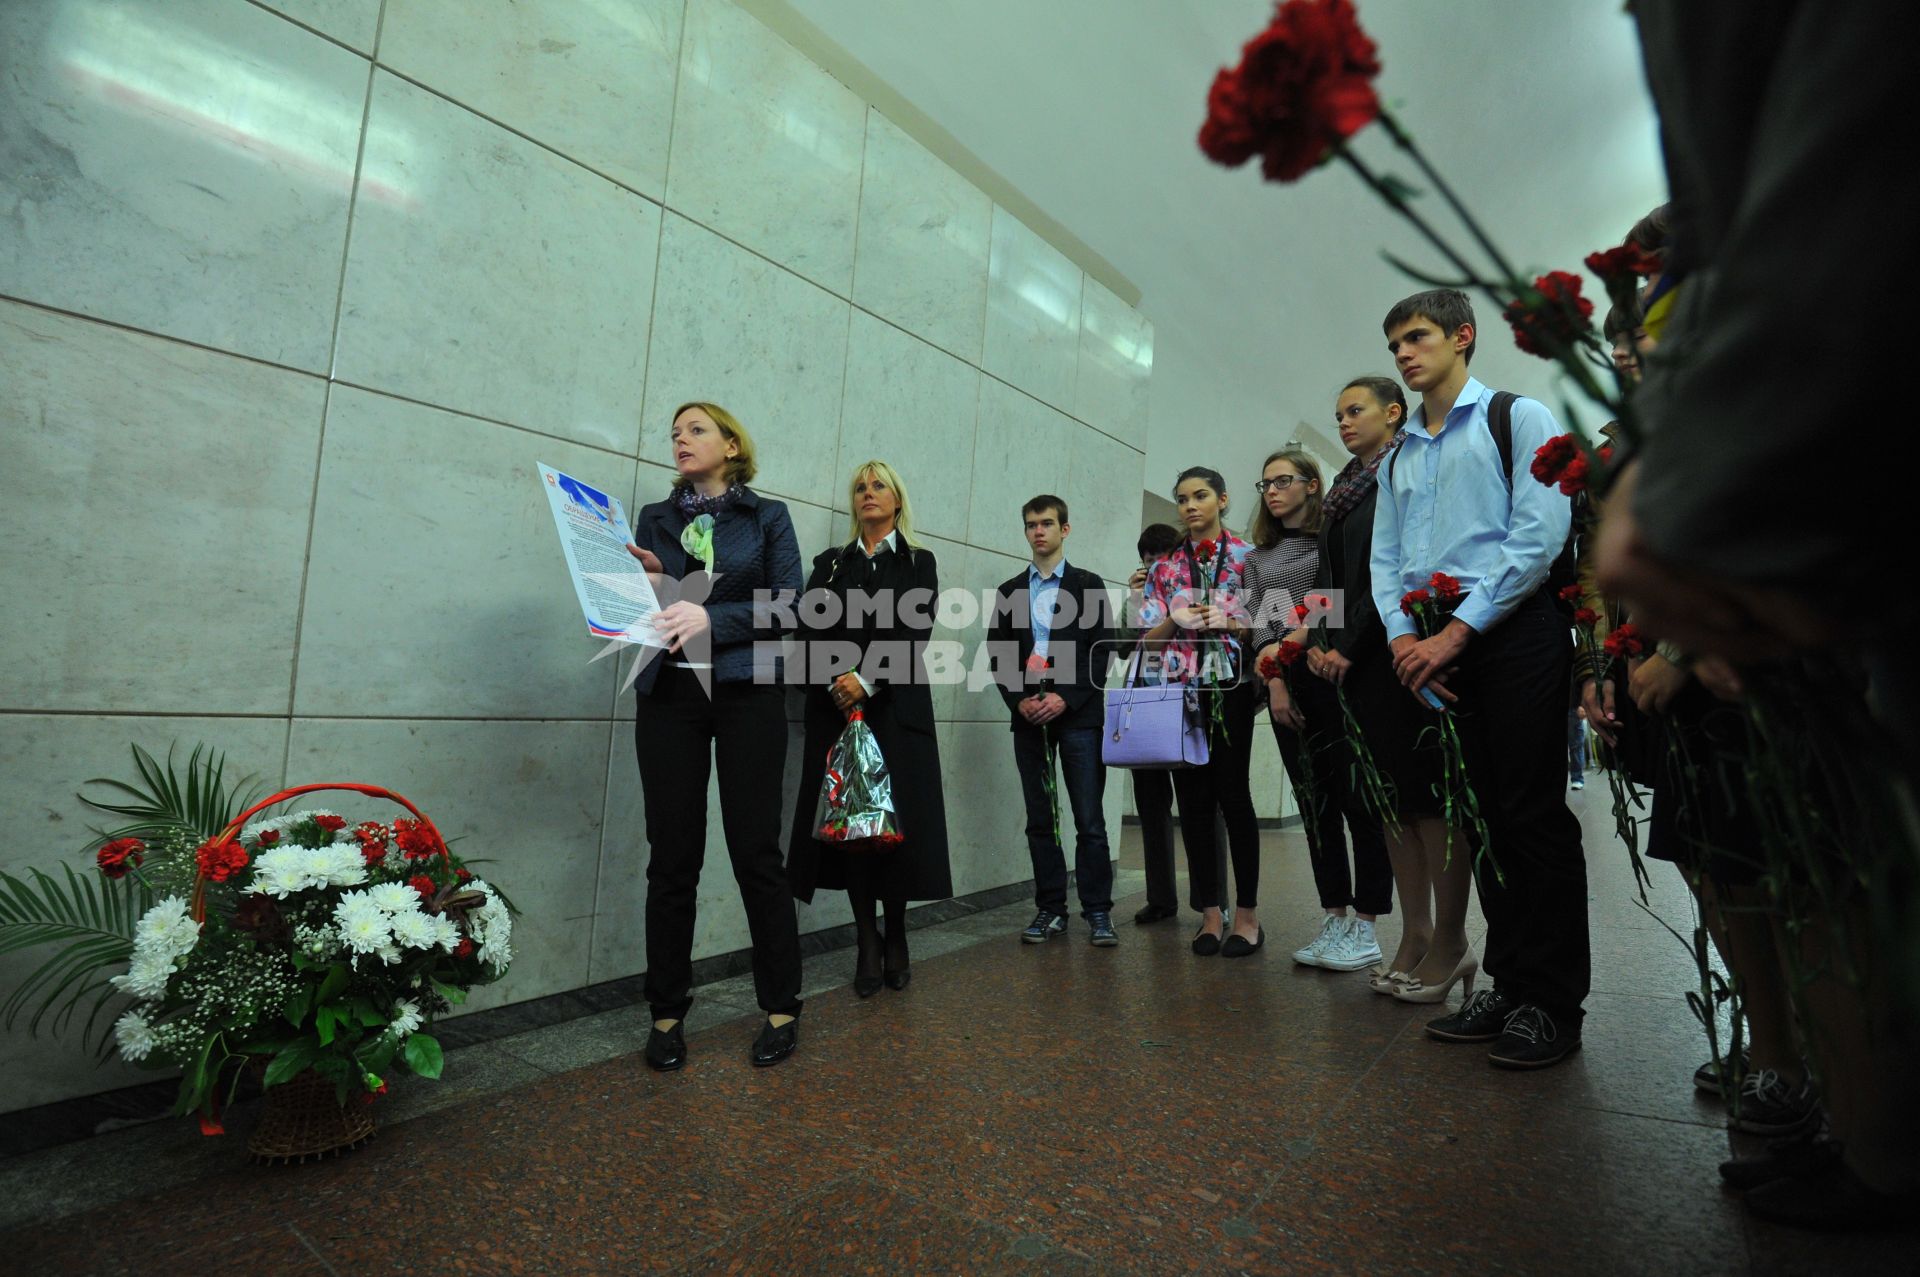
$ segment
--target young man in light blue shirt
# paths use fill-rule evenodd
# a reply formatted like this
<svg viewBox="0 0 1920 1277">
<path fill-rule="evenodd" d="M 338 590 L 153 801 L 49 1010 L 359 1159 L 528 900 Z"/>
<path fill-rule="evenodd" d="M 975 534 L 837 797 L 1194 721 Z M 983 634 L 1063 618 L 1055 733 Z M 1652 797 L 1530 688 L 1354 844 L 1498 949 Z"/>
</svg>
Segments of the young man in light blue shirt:
<svg viewBox="0 0 1920 1277">
<path fill-rule="evenodd" d="M 1586 875 L 1579 823 L 1567 807 L 1560 773 L 1572 655 L 1569 627 L 1547 584 L 1567 541 L 1572 517 L 1569 498 L 1533 479 L 1529 466 L 1537 448 L 1562 433 L 1549 410 L 1537 401 L 1495 393 L 1468 373 L 1476 335 L 1471 302 L 1457 290 L 1437 289 L 1404 299 L 1382 324 L 1401 378 L 1422 400 L 1410 419 L 1405 442 L 1382 476 L 1373 532 L 1372 569 L 1376 605 L 1386 624 L 1396 676 L 1425 705 L 1429 692 L 1455 714 L 1471 784 L 1482 807 L 1490 845 L 1473 853 L 1474 876 L 1488 929 L 1482 963 L 1495 985 L 1472 995 L 1458 1012 L 1427 1025 L 1429 1036 L 1446 1042 L 1494 1042 L 1490 1062 L 1510 1069 L 1550 1066 L 1578 1048 L 1590 973 Z M 1425 639 L 1399 605 L 1405 593 L 1427 587 L 1436 571 L 1458 579 L 1462 596 Z"/>
</svg>

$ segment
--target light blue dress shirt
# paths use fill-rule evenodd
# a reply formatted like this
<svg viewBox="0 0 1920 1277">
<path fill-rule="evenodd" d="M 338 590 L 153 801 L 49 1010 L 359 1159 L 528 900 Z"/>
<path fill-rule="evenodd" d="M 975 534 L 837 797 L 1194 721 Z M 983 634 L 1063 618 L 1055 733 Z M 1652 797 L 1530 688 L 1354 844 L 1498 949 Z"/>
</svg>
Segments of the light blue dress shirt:
<svg viewBox="0 0 1920 1277">
<path fill-rule="evenodd" d="M 1520 397 L 1513 405 L 1511 419 L 1515 477 L 1502 476 L 1500 453 L 1488 423 L 1492 390 L 1470 377 L 1436 435 L 1427 431 L 1424 407 L 1414 409 L 1399 453 L 1382 472 L 1374 520 L 1371 560 L 1374 598 L 1390 639 L 1417 634 L 1416 623 L 1399 609 L 1403 594 L 1425 587 L 1436 570 L 1455 577 L 1469 596 L 1453 615 L 1481 634 L 1500 622 L 1543 584 L 1572 524 L 1570 498 L 1534 479 L 1529 469 L 1537 449 L 1562 432 L 1548 408 L 1535 400 Z"/>
<path fill-rule="evenodd" d="M 1067 562 L 1062 558 L 1055 565 L 1050 574 L 1042 575 L 1037 565 L 1030 563 L 1028 572 L 1029 614 L 1034 642 L 1033 652 L 1044 659 L 1049 653 L 1050 632 L 1056 616 L 1057 598 Z"/>
</svg>

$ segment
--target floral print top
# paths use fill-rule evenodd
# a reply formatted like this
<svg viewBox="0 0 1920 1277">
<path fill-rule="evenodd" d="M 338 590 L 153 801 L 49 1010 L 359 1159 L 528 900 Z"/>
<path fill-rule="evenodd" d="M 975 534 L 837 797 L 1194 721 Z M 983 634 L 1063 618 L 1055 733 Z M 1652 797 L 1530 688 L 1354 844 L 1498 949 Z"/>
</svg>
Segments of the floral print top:
<svg viewBox="0 0 1920 1277">
<path fill-rule="evenodd" d="M 1149 571 L 1137 623 L 1144 631 L 1161 623 L 1176 609 L 1209 601 L 1241 625 L 1252 624 L 1244 599 L 1246 562 L 1253 547 L 1224 528 L 1216 542 L 1186 543 L 1155 562 Z M 1162 679 L 1167 682 L 1232 683 L 1238 678 L 1245 658 L 1241 642 L 1224 631 L 1216 633 L 1177 629 L 1158 654 Z M 1200 580 L 1194 580 L 1194 567 L 1199 569 Z"/>
</svg>

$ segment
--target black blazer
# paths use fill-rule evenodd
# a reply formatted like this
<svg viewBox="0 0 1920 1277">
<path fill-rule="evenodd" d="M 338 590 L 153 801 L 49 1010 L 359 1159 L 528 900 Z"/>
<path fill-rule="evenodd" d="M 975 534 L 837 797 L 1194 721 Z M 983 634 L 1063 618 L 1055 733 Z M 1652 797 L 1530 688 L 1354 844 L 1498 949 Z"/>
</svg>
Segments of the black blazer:
<svg viewBox="0 0 1920 1277">
<path fill-rule="evenodd" d="M 1317 591 L 1344 590 L 1344 626 L 1328 629 L 1333 647 L 1349 660 L 1357 662 L 1384 655 L 1387 645 L 1385 629 L 1371 591 L 1371 554 L 1374 513 L 1380 489 L 1378 483 L 1340 520 L 1323 520 L 1319 535 L 1319 562 L 1313 586 Z"/>
<path fill-rule="evenodd" d="M 1063 728 L 1100 727 L 1103 721 L 1103 694 L 1109 662 L 1115 651 L 1115 633 L 1108 595 L 1102 577 L 1068 563 L 1062 572 L 1061 592 L 1076 599 L 1077 612 L 1068 624 L 1050 632 L 1049 649 L 1052 666 L 1071 677 L 1048 680 L 1069 707 L 1054 723 Z M 1040 691 L 1040 677 L 1028 677 L 1024 666 L 1034 647 L 1029 604 L 1028 572 L 1024 571 L 999 586 L 988 632 L 989 651 L 997 685 L 1011 712 L 1011 731 L 1038 731 L 1017 709 L 1019 701 Z"/>
<path fill-rule="evenodd" d="M 749 682 L 755 677 L 755 644 L 777 643 L 790 628 L 791 605 L 801 585 L 801 559 L 796 537 L 786 505 L 743 488 L 737 502 L 714 517 L 715 582 L 704 605 L 709 613 L 714 683 Z M 680 537 L 689 520 L 670 499 L 642 506 L 633 525 L 637 545 L 654 553 L 661 561 L 664 575 L 680 580 L 701 565 L 681 547 Z M 650 694 L 666 656 L 656 649 L 654 658 L 645 662 L 635 683 L 638 694 Z M 763 590 L 779 595 L 785 607 L 762 607 L 756 618 L 755 595 Z M 779 680 L 779 657 L 773 656 L 774 679 Z"/>
</svg>

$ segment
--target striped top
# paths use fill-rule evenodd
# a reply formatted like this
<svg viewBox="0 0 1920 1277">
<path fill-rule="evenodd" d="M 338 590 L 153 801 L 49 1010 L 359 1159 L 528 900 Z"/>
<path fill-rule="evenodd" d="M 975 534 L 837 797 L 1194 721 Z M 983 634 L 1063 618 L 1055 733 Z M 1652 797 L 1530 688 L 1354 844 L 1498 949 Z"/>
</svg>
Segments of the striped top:
<svg viewBox="0 0 1920 1277">
<path fill-rule="evenodd" d="M 1269 548 L 1253 550 L 1247 559 L 1245 576 L 1246 602 L 1255 622 L 1252 649 L 1256 654 L 1294 628 L 1290 612 L 1312 588 L 1318 565 L 1318 540 L 1316 534 L 1295 530 L 1283 530 L 1279 540 Z"/>
</svg>

